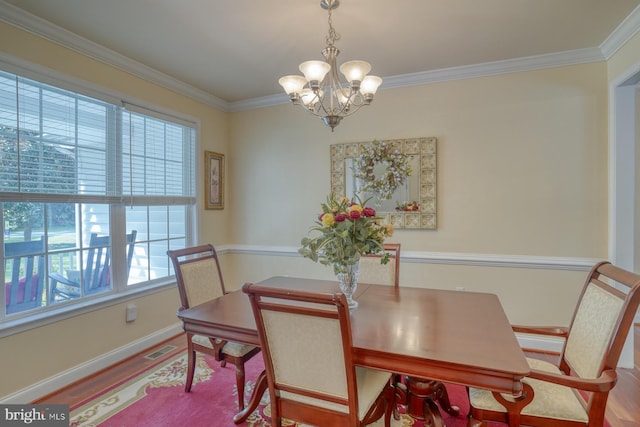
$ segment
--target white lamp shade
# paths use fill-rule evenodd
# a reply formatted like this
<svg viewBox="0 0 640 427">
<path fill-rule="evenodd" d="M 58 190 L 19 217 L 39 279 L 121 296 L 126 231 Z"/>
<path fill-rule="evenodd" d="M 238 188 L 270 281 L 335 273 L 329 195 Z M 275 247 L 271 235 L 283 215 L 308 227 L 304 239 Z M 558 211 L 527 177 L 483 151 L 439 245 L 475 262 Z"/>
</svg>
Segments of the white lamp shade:
<svg viewBox="0 0 640 427">
<path fill-rule="evenodd" d="M 349 101 L 349 95 L 351 92 L 349 88 L 341 88 L 335 92 L 336 97 L 338 101 L 341 105 L 346 105 Z"/>
<path fill-rule="evenodd" d="M 364 95 L 369 94 L 374 95 L 382 82 L 382 78 L 375 76 L 370 75 L 365 77 L 362 81 L 360 88 L 361 93 Z"/>
<path fill-rule="evenodd" d="M 316 81 L 321 82 L 324 78 L 331 68 L 329 64 L 323 61 L 317 61 L 307 61 L 300 64 L 299 69 L 304 75 L 307 81 Z"/>
<path fill-rule="evenodd" d="M 307 88 L 302 90 L 300 94 L 300 99 L 303 104 L 308 107 L 311 107 L 316 104 L 323 94 L 323 91 L 318 91 L 318 94 L 314 93 L 311 89 Z"/>
<path fill-rule="evenodd" d="M 280 78 L 279 83 L 284 89 L 286 93 L 290 95 L 293 93 L 300 93 L 305 85 L 307 80 L 302 76 L 296 75 L 288 75 Z"/>
<path fill-rule="evenodd" d="M 353 61 L 349 61 L 344 63 L 340 66 L 340 70 L 345 77 L 348 82 L 357 81 L 362 81 L 367 74 L 371 69 L 371 65 L 364 61 L 355 60 Z"/>
</svg>

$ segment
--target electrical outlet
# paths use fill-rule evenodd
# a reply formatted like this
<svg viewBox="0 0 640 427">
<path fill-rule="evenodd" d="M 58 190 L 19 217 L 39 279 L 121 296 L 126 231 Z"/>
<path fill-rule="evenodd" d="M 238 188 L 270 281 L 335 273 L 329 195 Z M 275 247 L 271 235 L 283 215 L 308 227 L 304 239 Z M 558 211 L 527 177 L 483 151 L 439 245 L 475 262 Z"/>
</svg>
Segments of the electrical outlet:
<svg viewBox="0 0 640 427">
<path fill-rule="evenodd" d="M 458 291 L 465 291 L 465 288 L 463 287 L 456 287 L 455 290 Z"/>
</svg>

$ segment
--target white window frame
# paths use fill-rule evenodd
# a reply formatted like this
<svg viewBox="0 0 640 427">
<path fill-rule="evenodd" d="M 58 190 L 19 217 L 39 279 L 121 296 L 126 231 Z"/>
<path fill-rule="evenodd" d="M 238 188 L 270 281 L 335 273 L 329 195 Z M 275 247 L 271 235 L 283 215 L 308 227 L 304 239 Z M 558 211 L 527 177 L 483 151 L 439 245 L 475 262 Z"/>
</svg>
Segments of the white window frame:
<svg viewBox="0 0 640 427">
<path fill-rule="evenodd" d="M 168 260 L 169 276 L 132 285 L 126 285 L 124 266 L 114 266 L 112 272 L 114 276 L 112 292 L 92 298 L 82 298 L 72 304 L 53 305 L 30 311 L 23 315 L 5 316 L 4 311 L 4 288 L 0 300 L 2 306 L 0 314 L 0 337 L 7 336 L 119 303 L 164 290 L 175 285 L 175 280 Z M 186 124 L 195 129 L 194 159 L 196 158 L 200 145 L 200 125 L 198 120 L 190 116 L 153 105 L 127 95 L 97 86 L 87 82 L 0 52 L 0 70 L 113 104 L 123 106 L 128 110 L 136 112 L 163 120 L 180 124 Z M 119 256 L 118 252 L 124 252 L 126 246 L 124 241 L 126 229 L 125 220 L 126 211 L 130 196 L 122 196 L 119 203 L 111 203 L 110 208 L 110 225 L 112 252 L 114 258 Z M 196 244 L 198 203 L 195 196 L 198 192 L 199 184 L 196 179 L 194 196 L 185 216 L 185 235 L 183 240 L 185 246 Z M 171 198 L 167 199 L 148 197 L 149 205 L 167 204 Z M 192 171 L 194 178 L 198 176 L 197 169 L 199 163 L 195 162 Z M 132 197 L 136 199 L 148 199 L 145 197 Z"/>
</svg>

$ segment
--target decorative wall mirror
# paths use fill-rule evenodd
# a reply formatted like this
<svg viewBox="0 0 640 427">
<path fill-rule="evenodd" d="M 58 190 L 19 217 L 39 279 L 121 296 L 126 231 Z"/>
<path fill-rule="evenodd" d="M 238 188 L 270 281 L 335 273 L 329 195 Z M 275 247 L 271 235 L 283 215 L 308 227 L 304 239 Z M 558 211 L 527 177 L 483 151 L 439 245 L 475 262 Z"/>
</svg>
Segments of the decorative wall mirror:
<svg viewBox="0 0 640 427">
<path fill-rule="evenodd" d="M 397 188 L 390 200 L 379 200 L 372 194 L 362 193 L 358 190 L 363 186 L 354 175 L 355 160 L 371 149 L 373 142 L 367 142 L 336 144 L 331 145 L 330 151 L 331 161 L 331 191 L 337 196 L 343 195 L 351 198 L 357 195 L 363 200 L 372 197 L 378 215 L 386 222 L 392 224 L 394 228 L 417 229 L 436 229 L 436 187 L 437 165 L 436 138 L 432 137 L 426 138 L 421 138 L 386 140 L 381 142 L 390 143 L 400 153 L 408 156 L 412 172 L 403 185 Z M 376 173 L 385 169 L 385 164 L 375 166 Z M 413 206 L 412 202 L 417 202 L 418 210 Z"/>
</svg>

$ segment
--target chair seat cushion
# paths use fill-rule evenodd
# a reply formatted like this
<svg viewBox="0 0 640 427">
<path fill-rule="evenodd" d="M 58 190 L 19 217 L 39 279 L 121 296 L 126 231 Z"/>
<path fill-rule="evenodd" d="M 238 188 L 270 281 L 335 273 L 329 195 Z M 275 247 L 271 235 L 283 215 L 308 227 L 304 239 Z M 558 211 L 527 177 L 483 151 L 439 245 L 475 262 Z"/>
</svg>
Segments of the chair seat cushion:
<svg viewBox="0 0 640 427">
<path fill-rule="evenodd" d="M 356 365 L 356 378 L 357 382 L 359 419 L 362 420 L 368 411 L 375 402 L 377 398 L 389 382 L 392 374 L 387 372 L 364 368 Z"/>
<path fill-rule="evenodd" d="M 534 391 L 534 400 L 522 410 L 521 414 L 553 419 L 571 420 L 583 422 L 588 422 L 588 416 L 575 393 L 571 388 L 530 378 L 524 378 L 523 381 L 531 385 Z M 490 391 L 470 387 L 469 392 L 470 405 L 475 408 L 500 412 L 506 412 L 505 408 L 495 399 Z M 554 364 L 536 359 L 527 358 L 529 366 L 533 369 L 561 374 L 562 373 Z M 510 395 L 503 395 L 506 399 L 510 399 Z"/>
<path fill-rule="evenodd" d="M 223 353 L 228 355 L 237 357 L 241 357 L 253 350 L 256 347 L 249 345 L 233 342 L 227 342 L 224 346 L 222 350 Z M 193 335 L 192 342 L 199 345 L 210 348 L 214 348 L 213 347 L 208 337 L 200 335 Z"/>
</svg>

